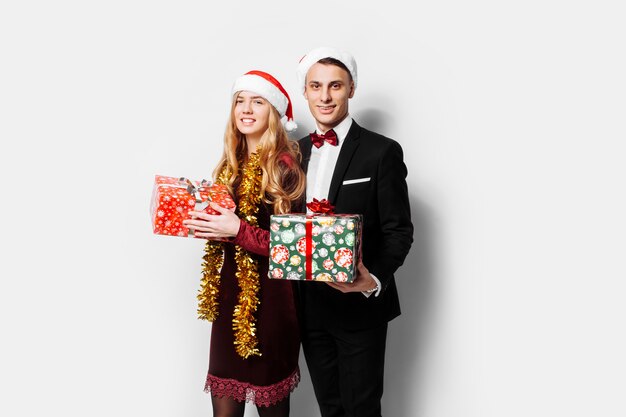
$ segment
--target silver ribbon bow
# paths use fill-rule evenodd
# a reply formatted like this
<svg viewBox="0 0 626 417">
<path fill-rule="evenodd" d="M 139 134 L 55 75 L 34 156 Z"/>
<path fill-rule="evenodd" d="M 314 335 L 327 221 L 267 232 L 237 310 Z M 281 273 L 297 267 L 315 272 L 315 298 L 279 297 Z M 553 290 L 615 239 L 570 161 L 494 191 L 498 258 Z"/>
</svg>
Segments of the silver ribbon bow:
<svg viewBox="0 0 626 417">
<path fill-rule="evenodd" d="M 208 207 L 210 201 L 212 201 L 210 195 L 207 196 L 207 200 L 203 201 L 201 196 L 200 191 L 207 189 L 213 185 L 212 182 L 204 179 L 200 181 L 197 185 L 189 179 L 184 177 L 179 177 L 179 184 L 186 186 L 187 192 L 195 198 L 195 211 L 202 211 Z"/>
</svg>

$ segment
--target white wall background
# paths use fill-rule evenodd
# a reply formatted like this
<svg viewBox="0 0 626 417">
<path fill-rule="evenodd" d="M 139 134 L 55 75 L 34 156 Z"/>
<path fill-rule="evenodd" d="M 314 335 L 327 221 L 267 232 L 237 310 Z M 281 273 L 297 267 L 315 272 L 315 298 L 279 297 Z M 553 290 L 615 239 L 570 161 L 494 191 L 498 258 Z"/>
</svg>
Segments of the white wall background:
<svg viewBox="0 0 626 417">
<path fill-rule="evenodd" d="M 626 341 L 624 330 L 626 280 L 625 159 L 626 70 L 624 17 L 615 1 L 423 1 L 415 3 L 397 1 L 237 2 L 181 1 L 24 1 L 0 5 L 1 272 L 0 283 L 0 414 L 4 416 L 210 416 L 210 400 L 202 391 L 207 365 L 209 325 L 196 319 L 195 309 L 203 242 L 151 235 L 148 207 L 154 173 L 197 178 L 208 177 L 219 155 L 233 79 L 249 69 L 264 69 L 276 75 L 293 95 L 299 138 L 314 128 L 296 84 L 295 64 L 313 46 L 333 45 L 352 51 L 359 63 L 360 85 L 350 107 L 358 122 L 398 140 L 405 149 L 416 242 L 398 277 L 404 314 L 390 325 L 385 406 L 386 416 L 451 417 L 626 416 Z M 307 374 L 292 398 L 293 416 L 319 416 Z"/>
</svg>

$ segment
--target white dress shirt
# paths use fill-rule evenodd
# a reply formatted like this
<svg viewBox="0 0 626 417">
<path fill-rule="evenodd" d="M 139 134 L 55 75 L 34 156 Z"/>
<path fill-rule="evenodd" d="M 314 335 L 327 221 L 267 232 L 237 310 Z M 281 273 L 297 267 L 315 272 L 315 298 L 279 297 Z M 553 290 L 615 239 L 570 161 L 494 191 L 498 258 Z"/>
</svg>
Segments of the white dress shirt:
<svg viewBox="0 0 626 417">
<path fill-rule="evenodd" d="M 307 172 L 307 178 L 306 201 L 310 202 L 315 198 L 318 200 L 327 199 L 331 182 L 339 154 L 353 121 L 349 114 L 346 118 L 333 128 L 337 136 L 338 143 L 335 147 L 326 143 L 319 147 L 312 146 Z M 367 298 L 372 294 L 379 295 L 381 287 L 380 282 L 373 274 L 372 276 L 378 286 L 373 291 L 364 291 L 362 292 Z M 316 133 L 320 134 L 327 133 L 321 131 L 318 126 Z"/>
<path fill-rule="evenodd" d="M 307 202 L 312 201 L 314 197 L 318 200 L 327 199 L 332 178 L 339 154 L 348 132 L 352 124 L 352 119 L 349 115 L 333 129 L 337 135 L 338 145 L 334 146 L 325 143 L 319 148 L 312 146 L 310 159 L 308 164 L 307 175 Z M 319 134 L 326 133 L 320 131 L 318 127 L 315 131 Z"/>
</svg>

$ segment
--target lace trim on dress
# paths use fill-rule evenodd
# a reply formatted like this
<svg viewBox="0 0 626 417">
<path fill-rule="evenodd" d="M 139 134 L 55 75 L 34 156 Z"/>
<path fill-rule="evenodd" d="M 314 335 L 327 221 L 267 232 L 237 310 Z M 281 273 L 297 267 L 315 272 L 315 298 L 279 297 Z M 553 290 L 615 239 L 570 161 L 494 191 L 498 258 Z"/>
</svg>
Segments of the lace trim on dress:
<svg viewBox="0 0 626 417">
<path fill-rule="evenodd" d="M 230 397 L 240 402 L 250 402 L 257 406 L 263 406 L 267 407 L 277 403 L 286 398 L 297 386 L 300 381 L 300 372 L 298 367 L 291 375 L 283 380 L 268 386 L 259 386 L 231 379 L 227 379 L 221 378 L 208 374 L 205 386 L 204 391 L 216 397 Z"/>
</svg>

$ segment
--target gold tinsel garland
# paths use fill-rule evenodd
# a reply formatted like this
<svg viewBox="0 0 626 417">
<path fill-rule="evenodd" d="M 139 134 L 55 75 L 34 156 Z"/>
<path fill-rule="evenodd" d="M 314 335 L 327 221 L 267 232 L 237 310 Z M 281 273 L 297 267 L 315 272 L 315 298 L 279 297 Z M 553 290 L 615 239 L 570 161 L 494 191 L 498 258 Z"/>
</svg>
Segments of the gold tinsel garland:
<svg viewBox="0 0 626 417">
<path fill-rule="evenodd" d="M 257 347 L 258 343 L 256 336 L 256 319 L 254 315 L 258 308 L 259 303 L 258 294 L 260 284 L 258 266 L 258 262 L 242 247 L 235 245 L 235 261 L 237 265 L 236 276 L 240 290 L 237 304 L 234 309 L 232 322 L 235 335 L 234 342 L 238 354 L 244 358 L 254 355 L 261 355 Z M 205 254 L 203 258 L 203 276 L 201 280 L 201 288 L 198 295 L 199 304 L 198 309 L 199 318 L 214 322 L 218 314 L 218 305 L 217 298 L 220 282 L 220 270 L 223 264 L 224 243 L 208 240 L 205 246 Z M 259 165 L 258 150 L 249 157 L 242 170 L 242 180 L 237 189 L 237 194 L 240 198 L 236 213 L 245 221 L 254 226 L 258 225 L 257 216 L 261 199 L 261 185 L 262 171 Z M 231 176 L 229 171 L 225 166 L 215 182 L 225 184 Z"/>
<path fill-rule="evenodd" d="M 207 241 L 204 249 L 205 253 L 202 265 L 203 269 L 201 281 L 201 287 L 197 297 L 199 302 L 198 307 L 198 311 L 199 319 L 210 321 L 214 321 L 218 317 L 217 304 L 218 306 L 217 298 L 220 282 L 220 271 L 223 264 L 223 246 L 222 242 L 212 241 Z"/>
</svg>

